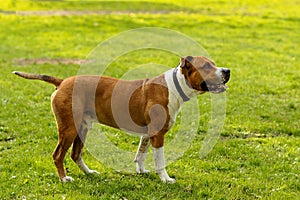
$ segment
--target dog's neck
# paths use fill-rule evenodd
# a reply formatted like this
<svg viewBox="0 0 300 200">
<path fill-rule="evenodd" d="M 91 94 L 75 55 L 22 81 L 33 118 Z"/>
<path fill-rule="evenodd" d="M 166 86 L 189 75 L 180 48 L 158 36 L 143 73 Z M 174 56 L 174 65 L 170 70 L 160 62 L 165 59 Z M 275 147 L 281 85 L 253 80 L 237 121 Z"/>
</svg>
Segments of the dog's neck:
<svg viewBox="0 0 300 200">
<path fill-rule="evenodd" d="M 175 93 L 177 98 L 180 99 L 180 102 L 185 102 L 197 95 L 197 94 L 196 90 L 193 89 L 188 82 L 185 77 L 182 73 L 180 65 L 175 68 L 168 71 L 168 76 L 166 73 L 166 78 L 171 79 L 173 83 L 169 89 L 171 92 Z M 172 76 L 171 74 L 172 72 Z"/>
<path fill-rule="evenodd" d="M 167 84 L 169 94 L 168 97 L 168 110 L 170 117 L 169 128 L 171 128 L 175 122 L 176 120 L 177 113 L 178 113 L 183 103 L 188 100 L 196 96 L 197 92 L 189 86 L 183 74 L 182 74 L 180 66 L 177 67 L 172 69 L 164 73 L 164 77 Z"/>
</svg>

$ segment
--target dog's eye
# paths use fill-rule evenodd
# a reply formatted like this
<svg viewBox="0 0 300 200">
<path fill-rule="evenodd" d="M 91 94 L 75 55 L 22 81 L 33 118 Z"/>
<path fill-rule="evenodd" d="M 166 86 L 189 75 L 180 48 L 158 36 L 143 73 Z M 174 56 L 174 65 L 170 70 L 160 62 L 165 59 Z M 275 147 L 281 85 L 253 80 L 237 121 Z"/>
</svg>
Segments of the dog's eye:
<svg viewBox="0 0 300 200">
<path fill-rule="evenodd" d="M 202 67 L 205 69 L 210 69 L 211 67 L 212 66 L 208 63 L 204 63 L 206 64 Z"/>
</svg>

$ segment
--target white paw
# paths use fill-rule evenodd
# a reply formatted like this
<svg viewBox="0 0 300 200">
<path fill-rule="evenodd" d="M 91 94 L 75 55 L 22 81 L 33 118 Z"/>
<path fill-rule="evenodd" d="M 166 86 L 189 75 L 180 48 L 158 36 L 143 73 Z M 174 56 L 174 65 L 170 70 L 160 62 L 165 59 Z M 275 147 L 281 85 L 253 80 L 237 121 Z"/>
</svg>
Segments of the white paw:
<svg viewBox="0 0 300 200">
<path fill-rule="evenodd" d="M 160 177 L 162 182 L 172 184 L 173 184 L 177 181 L 175 179 L 168 177 L 166 178 L 162 177 L 164 178 Z"/>
<path fill-rule="evenodd" d="M 167 183 L 168 183 L 172 184 L 176 182 L 177 181 L 173 178 L 170 178 L 165 169 L 159 172 L 158 173 L 159 176 L 162 182 Z"/>
<path fill-rule="evenodd" d="M 176 181 L 174 178 L 169 178 L 164 181 L 167 183 L 174 184 Z"/>
<path fill-rule="evenodd" d="M 94 170 L 90 170 L 86 173 L 89 174 L 95 174 L 99 175 L 100 173 L 98 171 Z"/>
<path fill-rule="evenodd" d="M 150 173 L 150 171 L 145 169 L 138 169 L 135 171 L 139 174 L 145 174 Z"/>
<path fill-rule="evenodd" d="M 73 178 L 69 176 L 64 176 L 66 177 L 61 178 L 61 180 L 63 183 L 67 182 L 71 182 L 75 180 Z"/>
<path fill-rule="evenodd" d="M 150 173 L 150 171 L 145 169 L 143 164 L 136 163 L 136 172 L 140 174 Z"/>
</svg>

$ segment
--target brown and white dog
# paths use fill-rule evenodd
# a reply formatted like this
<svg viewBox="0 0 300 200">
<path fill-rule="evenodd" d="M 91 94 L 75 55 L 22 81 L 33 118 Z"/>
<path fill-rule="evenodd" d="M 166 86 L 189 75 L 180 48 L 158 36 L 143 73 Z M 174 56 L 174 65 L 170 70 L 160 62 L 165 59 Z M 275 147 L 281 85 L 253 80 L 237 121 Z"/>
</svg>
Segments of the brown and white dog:
<svg viewBox="0 0 300 200">
<path fill-rule="evenodd" d="M 163 74 L 150 79 L 126 81 L 104 76 L 77 76 L 61 79 L 44 75 L 30 74 L 22 72 L 12 72 L 15 74 L 28 79 L 35 79 L 42 80 L 55 85 L 57 90 L 51 96 L 52 109 L 56 119 L 59 134 L 57 146 L 53 153 L 53 157 L 58 173 L 60 180 L 64 182 L 73 181 L 72 177 L 66 175 L 63 164 L 64 157 L 69 148 L 73 143 L 71 157 L 81 170 L 85 173 L 98 173 L 97 171 L 89 169 L 85 164 L 81 156 L 81 153 L 88 130 L 93 122 L 97 122 L 112 127 L 140 134 L 141 138 L 134 162 L 136 162 L 136 169 L 138 173 L 145 173 L 149 172 L 144 168 L 144 163 L 150 142 L 152 146 L 155 163 L 155 169 L 161 180 L 164 182 L 174 183 L 176 179 L 170 178 L 165 168 L 164 155 L 164 136 L 174 123 L 178 112 L 182 104 L 198 94 L 207 92 L 218 93 L 224 92 L 228 86 L 224 85 L 229 81 L 230 75 L 230 70 L 225 68 L 217 68 L 214 62 L 205 57 L 199 56 L 196 57 L 188 56 L 180 59 L 180 64 L 175 68 L 171 69 Z"/>
</svg>

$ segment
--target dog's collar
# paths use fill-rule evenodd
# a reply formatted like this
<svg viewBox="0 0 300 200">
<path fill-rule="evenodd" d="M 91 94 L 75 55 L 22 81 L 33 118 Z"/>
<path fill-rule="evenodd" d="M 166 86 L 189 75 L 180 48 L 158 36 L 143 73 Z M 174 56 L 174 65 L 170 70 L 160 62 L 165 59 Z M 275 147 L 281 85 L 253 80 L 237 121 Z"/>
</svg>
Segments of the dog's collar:
<svg viewBox="0 0 300 200">
<path fill-rule="evenodd" d="M 177 72 L 179 68 L 180 67 L 176 67 L 173 71 L 173 81 L 176 89 L 180 96 L 183 100 L 185 102 L 190 100 L 190 98 L 185 94 L 180 85 L 177 77 Z"/>
</svg>

